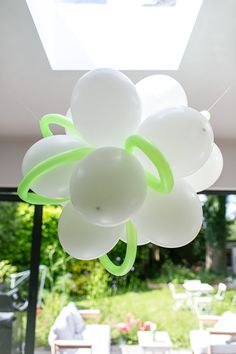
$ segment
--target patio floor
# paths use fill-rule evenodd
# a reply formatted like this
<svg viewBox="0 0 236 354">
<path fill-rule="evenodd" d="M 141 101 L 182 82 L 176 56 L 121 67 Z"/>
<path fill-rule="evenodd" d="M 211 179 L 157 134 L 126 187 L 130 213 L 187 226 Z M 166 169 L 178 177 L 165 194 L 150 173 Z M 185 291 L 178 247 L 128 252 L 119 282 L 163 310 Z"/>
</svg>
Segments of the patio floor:
<svg viewBox="0 0 236 354">
<path fill-rule="evenodd" d="M 36 348 L 35 353 L 36 354 L 51 354 L 51 351 L 48 349 L 40 348 Z M 179 349 L 181 350 L 172 350 L 171 354 L 191 354 L 191 351 L 183 349 Z M 112 346 L 111 349 L 111 354 L 121 354 L 121 350 L 120 350 L 119 346 Z M 135 347 L 134 350 L 134 354 L 136 354 L 135 351 Z"/>
</svg>

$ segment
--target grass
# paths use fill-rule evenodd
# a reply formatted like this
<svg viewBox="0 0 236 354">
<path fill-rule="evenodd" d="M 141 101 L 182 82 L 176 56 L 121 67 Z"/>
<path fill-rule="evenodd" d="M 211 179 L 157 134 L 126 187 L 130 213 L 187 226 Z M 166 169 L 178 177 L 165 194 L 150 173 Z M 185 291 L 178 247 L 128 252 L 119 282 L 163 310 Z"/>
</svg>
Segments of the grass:
<svg viewBox="0 0 236 354">
<path fill-rule="evenodd" d="M 77 307 L 96 307 L 100 309 L 101 313 L 101 322 L 110 324 L 112 329 L 113 339 L 116 339 L 117 335 L 117 331 L 114 329 L 114 325 L 119 322 L 124 322 L 127 313 L 131 313 L 136 318 L 138 318 L 144 321 L 150 320 L 156 323 L 158 330 L 168 331 L 175 347 L 188 347 L 189 343 L 188 338 L 190 329 L 198 328 L 198 323 L 195 315 L 188 310 L 188 309 L 175 311 L 173 309 L 173 301 L 167 288 L 162 289 L 147 291 L 140 293 L 134 293 L 132 292 L 98 300 L 93 303 L 86 301 L 79 302 Z"/>
<path fill-rule="evenodd" d="M 196 317 L 192 312 L 187 309 L 181 309 L 177 311 L 173 310 L 174 301 L 172 299 L 168 288 L 160 288 L 162 289 L 149 290 L 141 292 L 129 292 L 124 294 L 113 296 L 109 296 L 92 301 L 87 300 L 77 301 L 78 308 L 98 308 L 101 312 L 100 322 L 110 324 L 112 331 L 112 339 L 114 343 L 118 338 L 118 332 L 113 326 L 119 322 L 124 322 L 127 313 L 131 313 L 135 318 L 139 318 L 143 321 L 149 320 L 156 323 L 158 330 L 163 330 L 168 332 L 170 336 L 175 348 L 189 348 L 189 331 L 192 329 L 198 329 L 198 322 Z M 60 299 L 58 294 L 50 294 L 44 308 L 38 316 L 37 327 L 37 345 L 47 345 L 47 338 L 50 328 L 61 308 L 65 303 L 65 299 Z M 230 310 L 236 313 L 236 302 L 233 302 L 233 299 L 236 294 L 236 290 L 228 290 L 224 301 L 213 304 L 214 313 L 219 315 L 226 311 Z"/>
</svg>

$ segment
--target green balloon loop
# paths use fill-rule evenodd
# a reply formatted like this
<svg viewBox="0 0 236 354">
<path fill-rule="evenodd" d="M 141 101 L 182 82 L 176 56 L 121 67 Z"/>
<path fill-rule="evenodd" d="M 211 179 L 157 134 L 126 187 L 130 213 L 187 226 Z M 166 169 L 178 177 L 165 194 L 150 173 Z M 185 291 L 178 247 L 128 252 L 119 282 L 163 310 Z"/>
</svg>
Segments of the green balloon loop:
<svg viewBox="0 0 236 354">
<path fill-rule="evenodd" d="M 33 193 L 29 192 L 33 183 L 41 176 L 55 169 L 56 168 L 64 166 L 64 165 L 79 161 L 85 157 L 93 151 L 94 151 L 94 148 L 87 147 L 85 148 L 78 148 L 61 153 L 53 156 L 41 162 L 35 166 L 24 176 L 23 180 L 19 184 L 17 192 L 20 198 L 25 201 L 29 203 L 43 205 L 41 204 L 50 205 L 55 205 L 69 201 L 69 198 L 54 198 L 56 199 L 49 198 Z"/>
<path fill-rule="evenodd" d="M 78 137 L 82 137 L 81 136 L 79 132 L 75 127 L 71 118 L 58 114 L 48 114 L 44 116 L 43 116 L 40 121 L 40 129 L 43 136 L 44 137 L 46 137 L 53 136 L 53 132 L 51 130 L 49 126 L 51 124 L 59 125 L 67 130 L 72 134 Z"/>
<path fill-rule="evenodd" d="M 132 268 L 135 261 L 137 250 L 137 232 L 132 222 L 129 220 L 126 224 L 126 229 L 127 245 L 126 254 L 123 263 L 120 265 L 115 265 L 110 259 L 107 255 L 101 256 L 99 259 L 101 263 L 105 268 L 108 271 L 112 274 L 116 276 L 122 276 L 128 273 L 131 269 Z"/>
<path fill-rule="evenodd" d="M 172 172 L 170 167 L 164 156 L 157 147 L 147 140 L 141 136 L 137 135 L 131 135 L 126 141 L 125 145 L 125 149 L 129 152 L 133 152 L 134 148 L 139 148 L 150 160 L 154 165 L 160 178 L 155 177 L 152 173 L 148 171 L 146 172 L 147 180 L 148 185 L 153 189 L 160 193 L 166 194 L 171 192 L 173 188 L 174 184 L 174 180 Z"/>
</svg>

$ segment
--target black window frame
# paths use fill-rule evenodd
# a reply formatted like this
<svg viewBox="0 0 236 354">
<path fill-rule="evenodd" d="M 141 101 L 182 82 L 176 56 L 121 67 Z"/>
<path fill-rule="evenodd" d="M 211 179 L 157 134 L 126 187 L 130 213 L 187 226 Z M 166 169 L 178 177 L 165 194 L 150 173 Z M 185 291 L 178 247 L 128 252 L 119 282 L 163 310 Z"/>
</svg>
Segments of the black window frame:
<svg viewBox="0 0 236 354">
<path fill-rule="evenodd" d="M 26 324 L 25 349 L 25 354 L 34 354 L 35 346 L 35 337 L 36 321 L 37 301 L 39 274 L 40 256 L 42 236 L 43 207 L 42 205 L 35 205 L 34 208 L 33 222 L 32 237 L 31 245 L 30 268 L 30 273 L 28 293 L 27 323 Z M 20 202 L 25 203 L 18 197 L 16 188 L 0 188 L 0 201 Z"/>
</svg>

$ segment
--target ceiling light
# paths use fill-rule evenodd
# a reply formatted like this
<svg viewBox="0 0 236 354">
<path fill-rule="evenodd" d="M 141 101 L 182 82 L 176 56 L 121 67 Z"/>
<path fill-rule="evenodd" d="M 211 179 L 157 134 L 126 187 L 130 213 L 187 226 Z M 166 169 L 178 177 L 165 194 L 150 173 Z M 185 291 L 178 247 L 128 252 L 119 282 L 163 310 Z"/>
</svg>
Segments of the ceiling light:
<svg viewBox="0 0 236 354">
<path fill-rule="evenodd" d="M 50 64 L 53 70 L 87 70 L 99 67 L 111 67 L 122 70 L 177 70 L 180 64 L 203 0 L 186 0 L 170 1 L 128 0 L 108 0 L 66 1 L 46 0 L 42 1 L 34 0 L 26 0 Z M 176 6 L 158 6 L 167 4 Z"/>
</svg>

